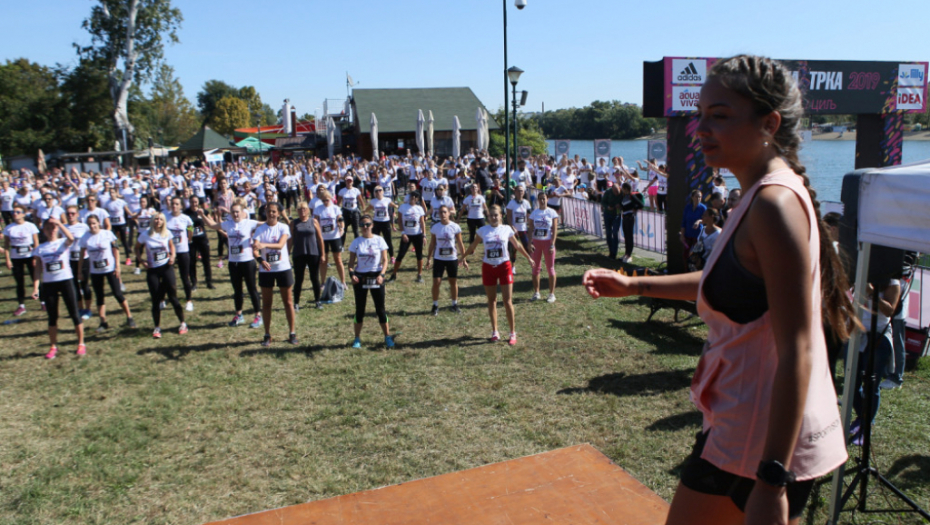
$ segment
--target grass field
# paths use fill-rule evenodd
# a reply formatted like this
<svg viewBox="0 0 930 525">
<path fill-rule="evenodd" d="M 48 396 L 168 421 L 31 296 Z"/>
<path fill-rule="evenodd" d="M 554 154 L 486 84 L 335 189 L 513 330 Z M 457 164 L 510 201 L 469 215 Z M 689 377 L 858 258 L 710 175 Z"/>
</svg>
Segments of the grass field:
<svg viewBox="0 0 930 525">
<path fill-rule="evenodd" d="M 148 297 L 142 276 L 125 276 L 139 330 L 113 329 L 104 335 L 94 334 L 98 319 L 88 321 L 88 356 L 78 360 L 69 321 L 63 319 L 59 358 L 47 362 L 46 320 L 34 301 L 17 325 L 0 326 L 0 524 L 191 524 L 413 480 L 588 442 L 667 500 L 673 495 L 678 467 L 690 449 L 701 418 L 688 399 L 688 387 L 707 331 L 697 319 L 675 323 L 669 311 L 644 324 L 649 309 L 641 299 L 591 301 L 579 285 L 584 269 L 609 263 L 598 242 L 567 234 L 559 238 L 557 303 L 531 302 L 527 263 L 519 264 L 516 288 L 519 344 L 492 343 L 478 268 L 460 278 L 462 315 L 451 314 L 444 284 L 441 315 L 432 318 L 428 284 L 415 285 L 410 258 L 396 283 L 389 285 L 387 304 L 393 330 L 399 333 L 396 350 L 385 350 L 373 312 L 366 320 L 362 350 L 350 349 L 353 301 L 298 313 L 300 346 L 277 342 L 270 348 L 260 348 L 261 330 L 227 327 L 232 305 L 226 270 L 216 270 L 218 289 L 197 291 L 188 336 L 176 334 L 177 322 L 170 310 L 163 312 L 163 339 L 152 340 Z M 907 373 L 904 389 L 886 393 L 877 422 L 875 450 L 878 468 L 923 505 L 930 505 L 930 367 Z M 0 275 L 0 318 L 7 319 L 16 307 L 11 272 Z M 829 484 L 818 488 L 807 522 L 823 523 Z M 912 516 L 844 516 L 858 523 L 913 521 Z M 276 310 L 274 335 L 279 342 L 287 336 L 282 310 Z M 111 313 L 111 325 L 122 325 L 122 314 Z M 885 505 L 880 491 L 870 501 Z"/>
</svg>

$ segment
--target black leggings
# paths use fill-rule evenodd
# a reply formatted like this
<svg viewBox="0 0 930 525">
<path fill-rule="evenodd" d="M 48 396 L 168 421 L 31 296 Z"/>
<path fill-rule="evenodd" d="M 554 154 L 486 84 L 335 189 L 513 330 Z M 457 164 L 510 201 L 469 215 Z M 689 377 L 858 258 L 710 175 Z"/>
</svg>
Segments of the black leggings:
<svg viewBox="0 0 930 525">
<path fill-rule="evenodd" d="M 467 221 L 467 225 L 469 232 L 469 244 L 473 242 L 476 234 L 477 229 L 482 228 L 485 224 L 485 218 L 474 219 L 468 218 Z"/>
<path fill-rule="evenodd" d="M 68 311 L 70 317 L 75 327 L 82 324 L 82 318 L 78 315 L 77 294 L 72 279 L 67 280 L 47 283 L 43 283 L 42 292 L 42 299 L 45 303 L 48 316 L 48 327 L 56 327 L 59 316 L 59 307 L 58 302 L 59 296 L 62 298 Z"/>
<path fill-rule="evenodd" d="M 76 286 L 78 292 L 81 300 L 88 301 L 92 298 L 90 275 L 89 271 L 90 267 L 90 263 L 89 259 L 85 259 L 85 263 L 83 265 L 79 276 L 78 267 L 78 261 L 70 261 L 72 272 Z"/>
<path fill-rule="evenodd" d="M 126 223 L 121 225 L 112 225 L 112 231 L 120 241 L 123 247 L 125 255 L 132 253 L 130 241 L 131 239 L 130 226 Z M 120 260 L 115 262 L 119 264 Z"/>
<path fill-rule="evenodd" d="M 422 260 L 423 256 L 423 245 L 424 237 L 422 233 L 418 235 L 407 235 L 407 241 L 402 240 L 396 260 L 397 265 L 401 262 L 406 254 L 411 244 L 413 245 L 417 260 Z"/>
<path fill-rule="evenodd" d="M 636 213 L 631 213 L 622 215 L 622 228 L 624 237 L 625 249 L 625 256 L 632 256 L 634 245 L 634 229 Z"/>
<path fill-rule="evenodd" d="M 227 236 L 221 233 L 216 234 L 218 238 L 217 249 L 217 258 L 222 260 L 223 256 L 223 248 L 224 246 L 228 247 L 228 241 Z"/>
<path fill-rule="evenodd" d="M 115 271 L 103 274 L 91 274 L 91 278 L 93 289 L 97 299 L 96 303 L 98 307 L 105 305 L 104 280 L 107 280 L 114 297 L 121 306 L 126 300 L 121 291 L 120 283 L 116 276 Z"/>
<path fill-rule="evenodd" d="M 667 194 L 656 194 L 656 205 L 658 211 L 667 211 Z"/>
<path fill-rule="evenodd" d="M 372 233 L 376 235 L 381 235 L 387 243 L 389 256 L 393 258 L 394 256 L 394 251 L 392 237 L 392 222 L 388 221 L 382 222 L 374 221 L 373 226 Z"/>
<path fill-rule="evenodd" d="M 186 301 L 191 301 L 192 288 L 191 273 L 191 259 L 189 251 L 184 253 L 176 253 L 176 261 L 181 278 Z"/>
<path fill-rule="evenodd" d="M 516 231 L 515 234 L 516 239 L 520 242 L 527 251 L 529 251 L 530 243 L 528 231 Z M 510 260 L 512 264 L 516 261 L 516 257 L 518 254 L 518 250 L 511 245 L 510 248 Z"/>
<path fill-rule="evenodd" d="M 229 273 L 234 292 L 234 300 L 236 313 L 242 311 L 244 299 L 242 288 L 243 281 L 244 281 L 251 300 L 252 306 L 256 314 L 261 313 L 259 296 L 256 287 L 256 261 L 252 259 L 246 262 L 228 262 Z"/>
<path fill-rule="evenodd" d="M 309 273 L 314 295 L 314 301 L 319 301 L 321 292 L 319 268 L 320 264 L 320 255 L 294 255 L 293 259 L 295 282 L 293 289 L 294 304 L 299 304 L 304 278 L 305 271 L 309 266 Z"/>
<path fill-rule="evenodd" d="M 25 304 L 25 275 L 28 272 L 33 281 L 35 280 L 33 258 L 29 257 L 30 258 L 11 258 L 13 276 L 16 282 L 16 293 L 18 304 Z"/>
<path fill-rule="evenodd" d="M 195 257 L 199 254 L 203 267 L 203 271 L 207 285 L 212 285 L 212 270 L 211 265 L 209 240 L 206 234 L 200 236 L 196 236 L 192 238 L 190 245 L 191 254 Z M 195 258 L 190 262 L 190 279 L 192 286 L 196 286 L 198 281 L 197 276 L 197 263 Z"/>
<path fill-rule="evenodd" d="M 355 273 L 360 283 L 353 283 L 356 311 L 354 320 L 356 324 L 362 324 L 366 308 L 367 298 L 367 291 L 371 293 L 379 323 L 384 324 L 388 322 L 387 316 L 385 310 L 385 288 L 384 283 L 375 288 L 367 289 L 363 287 L 369 279 L 374 280 L 381 274 L 378 272 L 370 272 L 368 273 Z"/>
<path fill-rule="evenodd" d="M 345 225 L 345 229 L 342 238 L 343 244 L 345 244 L 349 226 L 351 225 L 353 232 L 354 238 L 358 238 L 359 234 L 358 235 L 360 217 L 360 213 L 357 209 L 353 210 L 342 208 L 342 212 Z"/>
<path fill-rule="evenodd" d="M 176 283 L 176 279 L 173 267 L 169 263 L 158 267 L 148 269 L 146 278 L 149 292 L 152 300 L 152 316 L 155 327 L 160 327 L 161 310 L 160 303 L 167 298 L 171 304 L 180 322 L 184 323 L 184 312 L 177 297 Z"/>
</svg>

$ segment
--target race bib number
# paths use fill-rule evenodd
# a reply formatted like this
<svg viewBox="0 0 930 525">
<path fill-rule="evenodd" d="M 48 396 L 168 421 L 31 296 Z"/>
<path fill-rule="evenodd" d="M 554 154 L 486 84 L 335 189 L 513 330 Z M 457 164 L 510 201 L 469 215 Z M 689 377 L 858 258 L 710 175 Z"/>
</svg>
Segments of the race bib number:
<svg viewBox="0 0 930 525">
<path fill-rule="evenodd" d="M 155 262 L 159 262 L 164 261 L 168 259 L 168 253 L 164 251 L 157 251 L 153 253 L 153 259 Z"/>
<path fill-rule="evenodd" d="M 496 248 L 494 249 L 488 249 L 487 251 L 487 255 L 488 259 L 497 259 L 502 258 L 503 254 L 502 255 L 503 250 L 500 248 Z"/>
<path fill-rule="evenodd" d="M 242 252 L 242 247 L 240 246 L 230 246 L 230 254 L 233 255 L 240 255 Z"/>
<path fill-rule="evenodd" d="M 323 233 L 330 233 L 334 231 L 334 226 L 330 224 L 326 224 L 321 227 L 322 234 Z"/>
<path fill-rule="evenodd" d="M 524 224 L 526 221 L 526 217 L 524 216 L 515 216 L 515 223 L 518 224 Z"/>
<path fill-rule="evenodd" d="M 173 238 L 175 244 L 177 245 L 181 244 L 181 239 L 182 239 L 180 235 L 175 235 Z"/>
<path fill-rule="evenodd" d="M 16 254 L 21 255 L 26 255 L 30 253 L 32 249 L 31 245 L 27 246 L 19 246 L 15 247 L 15 250 Z"/>
<path fill-rule="evenodd" d="M 193 235 L 198 236 L 205 234 L 203 228 L 195 226 L 193 230 Z"/>
<path fill-rule="evenodd" d="M 544 229 L 538 228 L 534 230 L 534 237 L 537 238 L 546 238 L 548 235 L 548 229 Z"/>
<path fill-rule="evenodd" d="M 106 269 L 108 266 L 108 261 L 109 260 L 106 259 L 99 261 L 94 261 L 93 264 L 93 268 L 98 269 Z"/>
<path fill-rule="evenodd" d="M 376 289 L 381 287 L 377 283 L 377 278 L 364 277 L 363 289 Z"/>
<path fill-rule="evenodd" d="M 281 260 L 281 256 L 280 252 L 268 252 L 265 258 L 267 262 L 272 263 L 276 263 L 280 261 Z"/>
<path fill-rule="evenodd" d="M 407 228 L 414 229 L 417 225 L 417 221 L 413 220 L 406 220 L 403 225 Z"/>
<path fill-rule="evenodd" d="M 453 248 L 449 247 L 450 248 L 439 248 L 439 255 L 443 257 L 447 257 L 452 256 L 453 252 Z"/>
<path fill-rule="evenodd" d="M 376 210 L 376 215 L 374 215 L 378 218 L 386 218 L 387 216 L 386 210 L 381 209 L 377 209 L 379 210 Z"/>
<path fill-rule="evenodd" d="M 62 270 L 62 265 L 61 261 L 52 261 L 54 262 L 49 262 L 45 264 L 45 270 L 48 272 L 57 272 Z"/>
<path fill-rule="evenodd" d="M 150 220 L 148 219 L 138 219 L 138 222 L 140 229 L 144 229 L 149 227 L 150 225 Z"/>
<path fill-rule="evenodd" d="M 70 254 L 70 260 L 75 261 L 81 260 L 80 259 L 80 252 L 78 251 L 71 251 Z"/>
</svg>

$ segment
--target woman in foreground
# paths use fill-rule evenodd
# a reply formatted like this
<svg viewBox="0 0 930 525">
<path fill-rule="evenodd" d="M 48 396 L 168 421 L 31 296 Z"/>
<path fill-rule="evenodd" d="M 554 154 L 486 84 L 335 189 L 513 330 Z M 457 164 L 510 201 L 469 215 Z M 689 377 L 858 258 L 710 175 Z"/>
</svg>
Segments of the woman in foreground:
<svg viewBox="0 0 930 525">
<path fill-rule="evenodd" d="M 740 56 L 715 63 L 701 92 L 698 135 L 708 166 L 729 168 L 746 192 L 742 204 L 735 209 L 703 271 L 662 277 L 627 277 L 605 269 L 587 271 L 582 281 L 592 298 L 638 295 L 679 300 L 697 300 L 699 313 L 709 328 L 708 338 L 693 380 L 691 397 L 703 414 L 703 428 L 684 467 L 668 518 L 668 524 L 768 524 L 797 523 L 816 480 L 846 461 L 845 441 L 828 369 L 822 315 L 843 339 L 848 336 L 849 313 L 854 311 L 845 294 L 846 278 L 820 222 L 819 205 L 798 157 L 800 138 L 797 129 L 802 112 L 801 95 L 787 68 L 764 57 Z"/>
</svg>

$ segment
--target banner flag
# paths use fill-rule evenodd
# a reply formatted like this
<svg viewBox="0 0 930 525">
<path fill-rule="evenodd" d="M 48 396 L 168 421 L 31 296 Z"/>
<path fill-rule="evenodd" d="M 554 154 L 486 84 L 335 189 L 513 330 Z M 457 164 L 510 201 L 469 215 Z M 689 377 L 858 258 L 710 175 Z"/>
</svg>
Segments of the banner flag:
<svg viewBox="0 0 930 525">
<path fill-rule="evenodd" d="M 609 162 L 611 155 L 611 139 L 596 139 L 594 142 L 595 159 L 606 158 Z"/>
<path fill-rule="evenodd" d="M 529 160 L 532 154 L 532 148 L 529 146 L 519 146 L 519 158 L 523 160 Z"/>
<path fill-rule="evenodd" d="M 649 140 L 647 144 L 647 157 L 650 161 L 658 163 L 663 163 L 667 162 L 667 145 L 665 140 Z"/>
<path fill-rule="evenodd" d="M 568 156 L 570 152 L 570 140 L 555 140 L 555 155 L 557 160 L 564 156 Z"/>
</svg>

